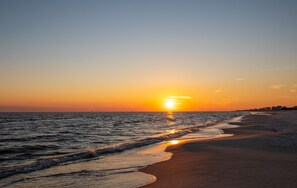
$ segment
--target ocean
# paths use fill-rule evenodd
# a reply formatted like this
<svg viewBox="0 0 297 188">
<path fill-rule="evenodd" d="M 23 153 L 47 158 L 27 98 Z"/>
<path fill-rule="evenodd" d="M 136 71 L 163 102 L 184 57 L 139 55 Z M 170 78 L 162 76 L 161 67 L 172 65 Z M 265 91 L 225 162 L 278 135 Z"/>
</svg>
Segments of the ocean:
<svg viewBox="0 0 297 188">
<path fill-rule="evenodd" d="M 138 187 L 155 181 L 157 177 L 137 171 L 141 168 L 171 158 L 171 153 L 165 152 L 166 147 L 171 144 L 176 144 L 180 140 L 215 136 L 224 133 L 219 129 L 209 129 L 227 120 L 244 116 L 247 112 L 129 112 L 104 112 L 47 113 L 41 112 L 39 113 L 0 113 L 0 187 L 7 187 L 100 187 Z"/>
</svg>

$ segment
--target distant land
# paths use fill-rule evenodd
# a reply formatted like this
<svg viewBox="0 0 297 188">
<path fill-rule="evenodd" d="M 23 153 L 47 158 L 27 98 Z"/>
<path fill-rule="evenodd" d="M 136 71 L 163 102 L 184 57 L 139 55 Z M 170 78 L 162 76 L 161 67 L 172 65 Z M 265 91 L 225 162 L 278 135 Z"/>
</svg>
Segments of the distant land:
<svg viewBox="0 0 297 188">
<path fill-rule="evenodd" d="M 284 106 L 278 105 L 280 106 L 265 107 L 259 108 L 247 109 L 242 111 L 275 111 L 290 110 L 297 110 L 297 106 L 290 107 Z"/>
</svg>

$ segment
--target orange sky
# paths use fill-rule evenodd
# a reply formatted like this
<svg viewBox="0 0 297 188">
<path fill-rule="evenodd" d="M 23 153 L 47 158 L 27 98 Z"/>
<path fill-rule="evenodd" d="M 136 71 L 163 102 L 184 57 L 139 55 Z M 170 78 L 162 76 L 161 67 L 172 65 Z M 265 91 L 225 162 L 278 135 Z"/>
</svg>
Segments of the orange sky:
<svg viewBox="0 0 297 188">
<path fill-rule="evenodd" d="M 49 1 L 41 3 L 25 2 L 13 3 L 9 1 L 0 2 L 1 15 L 0 22 L 1 27 L 0 38 L 0 111 L 166 111 L 165 104 L 167 98 L 174 96 L 189 96 L 190 99 L 178 99 L 175 111 L 209 111 L 234 110 L 276 105 L 297 106 L 297 3 L 293 1 L 285 3 L 272 3 L 259 1 L 217 1 L 216 3 L 195 1 L 153 1 L 93 1 L 82 5 L 77 1 L 70 2 Z"/>
<path fill-rule="evenodd" d="M 213 86 L 201 84 L 181 85 L 168 84 L 169 86 L 161 84 L 157 87 L 148 84 L 147 87 L 125 88 L 111 88 L 108 90 L 92 87 L 82 89 L 70 88 L 66 90 L 58 90 L 59 88 L 36 87 L 30 88 L 13 88 L 0 94 L 1 100 L 1 111 L 166 111 L 166 98 L 174 97 L 177 104 L 173 111 L 206 111 L 229 110 L 233 110 L 251 108 L 275 105 L 283 105 L 292 106 L 296 104 L 296 93 L 297 85 L 267 85 L 263 83 L 252 84 L 246 80 L 236 80 L 236 79 L 225 85 L 218 84 L 219 86 Z M 181 96 L 190 96 L 186 99 L 182 98 Z"/>
</svg>

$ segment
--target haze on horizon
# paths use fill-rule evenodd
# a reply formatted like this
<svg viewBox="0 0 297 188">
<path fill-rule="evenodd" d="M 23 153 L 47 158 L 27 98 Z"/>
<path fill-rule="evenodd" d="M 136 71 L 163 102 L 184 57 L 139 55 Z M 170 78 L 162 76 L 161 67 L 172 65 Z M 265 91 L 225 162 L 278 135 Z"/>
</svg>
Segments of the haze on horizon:
<svg viewBox="0 0 297 188">
<path fill-rule="evenodd" d="M 89 1 L 67 0 L 50 0 L 46 1 L 32 0 L 1 0 L 0 8 L 0 111 L 163 111 L 166 100 L 176 100 L 177 110 L 186 111 L 201 111 L 232 110 L 277 105 L 297 105 L 297 0 L 253 0 L 249 1 L 231 0 L 195 0 L 151 0 L 147 1 L 131 0 L 125 1 L 115 0 Z"/>
</svg>

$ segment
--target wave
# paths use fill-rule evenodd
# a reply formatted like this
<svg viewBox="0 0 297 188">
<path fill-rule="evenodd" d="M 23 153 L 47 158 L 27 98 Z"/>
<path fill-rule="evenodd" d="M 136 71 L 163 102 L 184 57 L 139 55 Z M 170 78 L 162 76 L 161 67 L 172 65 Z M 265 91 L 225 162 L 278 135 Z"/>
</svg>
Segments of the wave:
<svg viewBox="0 0 297 188">
<path fill-rule="evenodd" d="M 198 125 L 185 128 L 178 130 L 173 133 L 169 133 L 141 139 L 132 142 L 128 142 L 120 144 L 89 150 L 84 152 L 55 157 L 50 158 L 46 159 L 42 159 L 36 162 L 32 163 L 28 165 L 24 165 L 15 167 L 8 167 L 0 169 L 0 179 L 8 177 L 14 175 L 23 173 L 27 173 L 35 171 L 40 170 L 54 166 L 61 165 L 67 162 L 73 162 L 81 160 L 88 159 L 96 158 L 103 155 L 111 154 L 121 152 L 132 149 L 153 144 L 164 141 L 169 140 L 183 136 L 190 133 L 198 131 L 202 128 L 216 124 L 226 118 L 218 120 L 214 121 L 209 121 Z"/>
<path fill-rule="evenodd" d="M 97 148 L 82 152 L 62 155 L 44 159 L 44 158 L 30 164 L 14 166 L 0 168 L 0 179 L 4 178 L 18 174 L 28 173 L 48 168 L 59 165 L 63 165 L 71 163 L 75 163 L 84 160 L 90 160 L 95 159 L 102 156 L 122 152 L 128 150 L 145 146 L 168 140 L 174 139 L 185 135 L 191 133 L 196 132 L 203 128 L 214 125 L 221 121 L 232 118 L 239 115 L 232 115 L 228 117 L 223 115 L 220 119 L 208 121 L 205 118 L 205 122 L 185 128 L 179 129 L 172 133 L 168 133 L 145 138 L 136 140 L 135 141 L 127 142 L 121 144 L 113 145 L 101 148 Z M 36 148 L 26 148 L 32 151 L 42 149 L 40 145 Z M 8 152 L 12 151 L 4 151 L 4 153 Z"/>
<path fill-rule="evenodd" d="M 25 137 L 9 138 L 0 138 L 0 142 L 2 143 L 5 142 L 22 142 L 35 140 L 44 139 L 44 140 L 49 139 L 55 138 L 59 135 L 55 134 L 46 134 L 42 135 L 30 136 Z"/>
<path fill-rule="evenodd" d="M 1 149 L 0 152 L 1 155 L 16 153 L 26 153 L 30 152 L 43 150 L 48 149 L 55 149 L 59 148 L 58 146 L 54 145 L 24 145 L 24 146 L 13 148 L 9 148 Z"/>
</svg>

